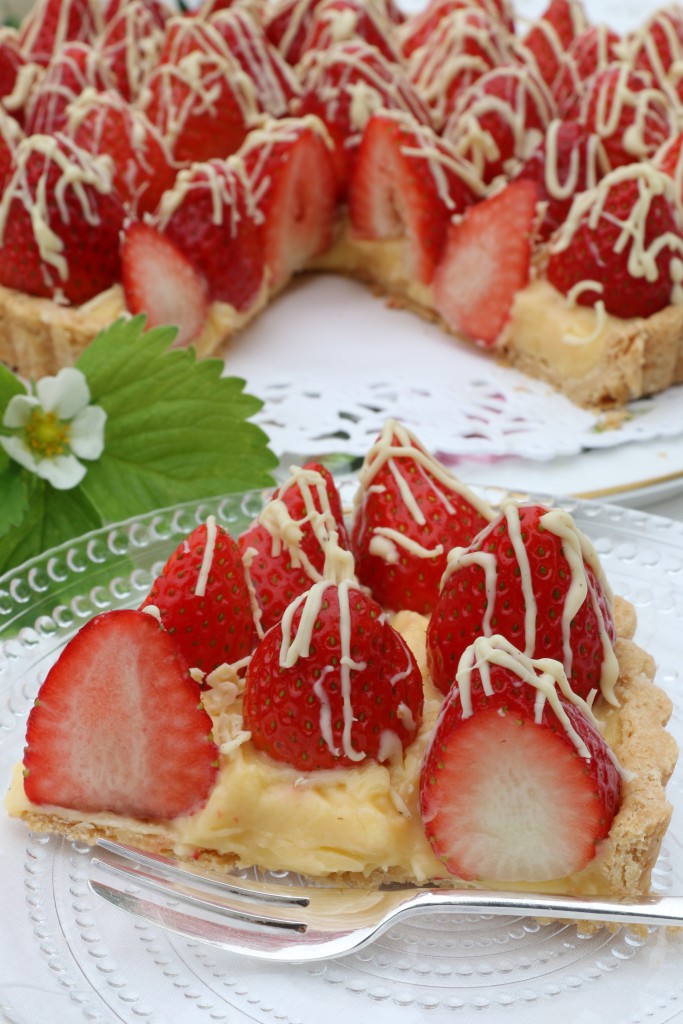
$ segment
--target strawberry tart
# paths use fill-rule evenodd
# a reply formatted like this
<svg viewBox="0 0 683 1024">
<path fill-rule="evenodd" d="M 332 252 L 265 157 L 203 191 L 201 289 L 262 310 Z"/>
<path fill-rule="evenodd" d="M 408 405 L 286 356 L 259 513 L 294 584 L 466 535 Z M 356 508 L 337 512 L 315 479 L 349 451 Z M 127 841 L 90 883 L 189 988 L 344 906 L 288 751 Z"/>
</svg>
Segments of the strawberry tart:
<svg viewBox="0 0 683 1024">
<path fill-rule="evenodd" d="M 34 377 L 71 363 L 99 330 L 121 315 L 146 312 L 149 324 L 173 323 L 180 329 L 176 340 L 208 356 L 256 316 L 297 273 L 310 271 L 350 274 L 465 340 L 555 386 L 582 406 L 615 407 L 683 380 L 683 162 L 681 141 L 683 14 L 677 6 L 663 9 L 625 36 L 589 20 L 580 0 L 554 0 L 533 24 L 517 23 L 508 0 L 430 0 L 421 12 L 405 16 L 392 0 L 278 0 L 265 6 L 228 0 L 205 0 L 195 12 L 175 15 L 157 0 L 39 0 L 17 32 L 3 29 L 0 46 L 0 359 Z"/>
<path fill-rule="evenodd" d="M 100 836 L 227 867 L 253 865 L 352 884 L 409 881 L 590 894 L 636 895 L 649 892 L 650 877 L 671 813 L 664 788 L 676 762 L 676 745 L 665 728 L 672 705 L 653 681 L 654 660 L 634 642 L 635 614 L 629 603 L 614 597 L 592 546 L 565 510 L 506 500 L 495 510 L 462 487 L 402 425 L 390 420 L 367 457 L 349 530 L 345 526 L 333 480 L 320 465 L 296 466 L 247 531 L 233 540 L 211 517 L 174 551 L 141 607 L 101 613 L 76 632 L 46 677 L 29 716 L 23 762 L 17 766 L 5 804 L 32 828 L 92 843 Z"/>
</svg>

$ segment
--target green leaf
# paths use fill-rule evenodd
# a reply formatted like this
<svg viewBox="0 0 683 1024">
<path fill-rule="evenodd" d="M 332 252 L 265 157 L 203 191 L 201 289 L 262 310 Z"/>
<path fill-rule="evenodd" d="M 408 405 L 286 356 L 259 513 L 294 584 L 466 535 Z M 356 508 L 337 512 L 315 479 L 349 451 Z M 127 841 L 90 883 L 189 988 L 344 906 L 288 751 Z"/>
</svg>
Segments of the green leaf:
<svg viewBox="0 0 683 1024">
<path fill-rule="evenodd" d="M 183 501 L 272 485 L 271 471 L 278 461 L 268 447 L 265 433 L 246 420 L 263 406 L 260 400 L 244 392 L 244 380 L 221 376 L 225 364 L 219 359 L 197 360 L 193 349 L 168 349 L 176 329 L 159 327 L 145 332 L 143 316 L 127 321 L 119 321 L 100 334 L 78 360 L 77 367 L 86 375 L 93 401 L 107 411 L 104 454 L 90 465 L 81 488 L 106 520 L 112 521 Z"/>
<path fill-rule="evenodd" d="M 45 482 L 35 477 L 29 477 L 25 515 L 15 527 L 0 538 L 0 574 L 53 547 L 102 525 L 102 520 L 80 488 L 64 491 L 55 490 Z"/>
<path fill-rule="evenodd" d="M 8 368 L 0 363 L 0 422 L 1 424 L 5 409 L 11 398 L 16 394 L 26 394 L 26 388 L 19 378 L 14 375 Z"/>
<path fill-rule="evenodd" d="M 0 446 L 0 539 L 12 528 L 20 526 L 28 511 L 28 486 L 27 475 L 15 461 L 9 459 L 4 450 Z"/>
</svg>

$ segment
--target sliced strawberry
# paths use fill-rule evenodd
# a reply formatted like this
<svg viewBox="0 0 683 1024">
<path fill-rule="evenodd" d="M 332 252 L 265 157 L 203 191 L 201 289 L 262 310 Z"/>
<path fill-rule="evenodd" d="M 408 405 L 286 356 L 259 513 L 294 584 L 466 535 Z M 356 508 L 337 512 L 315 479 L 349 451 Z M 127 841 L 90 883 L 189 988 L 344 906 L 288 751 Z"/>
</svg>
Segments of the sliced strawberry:
<svg viewBox="0 0 683 1024">
<path fill-rule="evenodd" d="M 255 748 L 302 771 L 350 767 L 364 763 L 368 757 L 381 762 L 397 756 L 415 739 L 422 717 L 423 695 L 421 675 L 413 654 L 399 635 L 384 618 L 378 605 L 350 580 L 337 583 L 322 580 L 289 606 L 281 623 L 272 627 L 258 646 L 249 664 L 244 696 L 245 727 L 250 731 Z"/>
<path fill-rule="evenodd" d="M 311 19 L 311 23 L 302 48 L 302 57 L 307 51 L 325 49 L 343 40 L 361 39 L 378 49 L 387 60 L 398 63 L 401 59 L 399 50 L 394 38 L 394 26 L 380 5 L 365 2 L 365 0 L 323 0 L 315 8 Z"/>
<path fill-rule="evenodd" d="M 675 115 L 670 99 L 659 89 L 653 87 L 652 80 L 646 72 L 632 70 L 627 64 L 614 63 L 599 71 L 589 80 L 583 93 L 568 113 L 585 126 L 587 130 L 600 136 L 612 169 L 629 163 L 650 160 L 658 149 L 675 131 Z"/>
<path fill-rule="evenodd" d="M 596 856 L 620 805 L 621 776 L 593 719 L 553 687 L 548 700 L 549 664 L 530 661 L 497 636 L 488 641 L 482 638 L 464 653 L 458 677 L 459 685 L 448 692 L 421 769 L 420 808 L 427 836 L 435 853 L 453 875 L 468 881 L 542 882 L 565 877 L 585 868 Z M 555 662 L 557 682 L 562 682 L 561 666 Z"/>
<path fill-rule="evenodd" d="M 346 194 L 363 132 L 371 116 L 379 109 L 400 110 L 409 113 L 420 123 L 430 124 L 430 115 L 422 100 L 401 67 L 386 60 L 378 50 L 360 39 L 333 45 L 328 50 L 311 52 L 302 66 L 304 74 L 304 90 L 299 113 L 317 115 L 326 126 L 335 145 L 334 156 L 342 195 Z"/>
<path fill-rule="evenodd" d="M 359 581 L 370 589 L 375 599 L 383 606 L 395 610 L 407 608 L 428 616 L 436 604 L 441 578 L 446 568 L 448 552 L 455 546 L 467 546 L 494 515 L 490 509 L 431 456 L 412 433 L 394 420 L 387 420 L 379 438 L 366 456 L 360 474 L 360 488 L 355 508 L 352 532 L 352 546 Z"/>
<path fill-rule="evenodd" d="M 67 42 L 78 42 L 93 43 L 102 26 L 102 10 L 98 0 L 38 0 L 23 20 L 19 33 L 19 42 L 24 55 L 32 62 L 46 66 L 54 55 L 58 54 Z"/>
<path fill-rule="evenodd" d="M 406 279 L 429 283 L 444 246 L 449 218 L 454 214 L 463 212 L 483 189 L 477 176 L 469 166 L 459 158 L 447 141 L 442 140 L 429 126 L 420 124 L 405 113 L 384 111 L 373 116 L 365 130 L 351 184 L 349 199 L 350 222 L 353 235 L 361 239 L 378 240 L 404 238 L 407 242 L 405 271 Z"/>
<path fill-rule="evenodd" d="M 596 72 L 601 71 L 618 59 L 618 51 L 621 40 L 617 33 L 605 25 L 595 25 L 587 28 L 575 37 L 563 57 L 561 66 L 552 87 L 559 114 L 563 116 L 568 113 L 585 87 L 586 83 Z"/>
<path fill-rule="evenodd" d="M 266 504 L 260 516 L 237 540 L 261 611 L 261 626 L 264 631 L 280 621 L 287 606 L 323 577 L 326 553 L 332 534 L 336 534 L 334 543 L 346 550 L 349 546 L 339 496 L 333 479 L 327 468 L 311 461 L 301 468 L 294 468 L 291 475 Z"/>
<path fill-rule="evenodd" d="M 445 250 L 434 277 L 435 307 L 450 328 L 485 346 L 493 346 L 500 338 L 509 318 L 515 295 L 529 280 L 537 194 L 534 182 L 519 181 L 506 186 L 501 192 L 469 208 L 460 220 L 451 221 Z"/>
<path fill-rule="evenodd" d="M 129 312 L 146 314 L 148 327 L 171 325 L 178 327 L 178 334 L 174 342 L 175 346 L 186 346 L 200 334 L 206 322 L 209 307 L 208 286 L 204 277 L 178 247 L 167 237 L 151 226 L 141 222 L 134 222 L 126 227 L 121 246 L 122 276 L 126 304 Z"/>
<path fill-rule="evenodd" d="M 468 548 L 452 552 L 427 634 L 428 662 L 435 685 L 447 693 L 453 683 L 462 653 L 479 635 L 501 634 L 531 658 L 554 658 L 562 663 L 573 691 L 586 700 L 592 689 L 601 689 L 610 700 L 618 669 L 612 648 L 616 635 L 611 606 L 612 596 L 593 549 L 566 512 L 537 505 L 518 505 L 510 499 L 504 503 L 500 514 L 475 539 Z"/>
<path fill-rule="evenodd" d="M 64 299 L 74 304 L 83 303 L 120 280 L 119 235 L 124 221 L 124 207 L 112 183 L 111 163 L 108 158 L 94 158 L 65 136 L 58 134 L 54 136 L 35 135 L 26 137 L 17 147 L 12 173 L 3 198 L 5 216 L 0 233 L 0 283 L 32 295 Z"/>
<path fill-rule="evenodd" d="M 587 28 L 587 19 L 583 4 L 576 0 L 551 0 L 547 9 L 532 25 L 524 40 L 524 48 L 532 65 L 548 86 L 552 87 L 562 64 L 564 54 L 578 35 Z"/>
<path fill-rule="evenodd" d="M 193 50 L 175 64 L 161 64 L 151 72 L 140 95 L 139 105 L 167 140 L 175 160 L 180 163 L 200 162 L 214 158 L 224 158 L 238 150 L 249 130 L 256 123 L 258 108 L 253 84 L 235 59 Z"/>
<path fill-rule="evenodd" d="M 175 243 L 208 281 L 211 299 L 228 303 L 240 311 L 248 310 L 257 299 L 266 279 L 263 228 L 263 218 L 241 160 L 234 158 L 228 161 L 214 160 L 197 164 L 179 173 L 173 188 L 165 194 L 154 221 L 155 225 Z"/>
<path fill-rule="evenodd" d="M 28 720 L 24 765 L 26 797 L 34 803 L 67 807 L 84 813 L 107 812 L 143 819 L 164 820 L 195 812 L 204 804 L 216 780 L 218 751 L 211 737 L 212 721 L 199 702 L 199 690 L 171 638 L 150 615 L 134 610 L 113 610 L 94 617 L 69 642 L 43 682 Z"/>
<path fill-rule="evenodd" d="M 444 129 L 444 136 L 452 145 L 457 154 L 472 165 L 481 179 L 489 185 L 498 176 L 510 177 L 541 141 L 554 113 L 554 101 L 544 82 L 531 69 L 518 65 L 510 65 L 492 69 L 462 92 L 456 102 Z"/>
<path fill-rule="evenodd" d="M 157 206 L 164 191 L 172 187 L 177 171 L 171 160 L 170 154 L 160 134 L 141 111 L 126 102 L 120 94 L 111 90 L 100 92 L 88 89 L 69 105 L 65 130 L 79 146 L 94 155 L 107 155 L 114 164 L 114 183 L 127 206 L 138 215 L 153 211 Z"/>
<path fill-rule="evenodd" d="M 401 27 L 400 33 L 401 49 L 404 56 L 409 57 L 414 51 L 427 44 L 443 19 L 455 11 L 480 7 L 484 13 L 500 23 L 508 33 L 514 33 L 514 22 L 511 4 L 506 0 L 430 0 L 423 9 L 412 14 Z"/>
<path fill-rule="evenodd" d="M 575 195 L 594 187 L 609 170 L 608 161 L 599 137 L 588 133 L 583 126 L 575 122 L 556 119 L 550 123 L 542 143 L 524 164 L 516 177 L 535 182 L 538 192 L 539 209 L 543 211 L 538 230 L 540 238 L 547 240 L 558 227 L 567 220 Z"/>
<path fill-rule="evenodd" d="M 592 306 L 601 301 L 607 312 L 619 317 L 648 317 L 676 300 L 680 287 L 679 269 L 683 255 L 683 224 L 676 185 L 667 175 L 648 164 L 638 163 L 617 169 L 604 177 L 595 188 L 577 196 L 568 220 L 552 240 L 546 273 L 553 286 L 580 305 Z"/>
<path fill-rule="evenodd" d="M 247 581 L 237 545 L 228 532 L 209 517 L 206 524 L 198 527 L 183 541 L 169 558 L 140 608 L 155 606 L 159 611 L 162 624 L 177 645 L 188 665 L 208 673 L 223 663 L 234 663 L 249 655 L 256 645 L 257 635 Z"/>
<path fill-rule="evenodd" d="M 98 91 L 111 87 L 114 83 L 101 59 L 100 52 L 86 43 L 75 42 L 67 45 L 55 55 L 46 68 L 45 72 L 31 93 L 26 105 L 25 126 L 27 134 L 53 134 L 64 129 L 68 118 L 68 106 L 87 89 Z"/>
<path fill-rule="evenodd" d="M 164 26 L 170 10 L 163 4 L 156 5 L 146 0 L 115 0 L 105 9 L 105 25 L 98 43 L 102 61 L 106 64 L 118 90 L 124 99 L 129 101 L 136 100 L 144 82 L 158 62 L 164 35 Z"/>
<path fill-rule="evenodd" d="M 429 38 L 428 44 L 413 53 L 408 64 L 408 75 L 429 108 L 436 127 L 440 130 L 450 115 L 459 95 L 486 72 L 496 67 L 514 63 L 513 39 L 498 21 L 476 6 L 454 10 L 441 19 Z"/>
<path fill-rule="evenodd" d="M 263 222 L 265 261 L 270 273 L 270 285 L 273 289 L 281 287 L 296 271 L 300 270 L 314 257 L 324 252 L 332 243 L 337 187 L 337 180 L 329 139 L 322 123 L 314 117 L 266 122 L 259 131 L 252 132 L 240 152 Z"/>
</svg>

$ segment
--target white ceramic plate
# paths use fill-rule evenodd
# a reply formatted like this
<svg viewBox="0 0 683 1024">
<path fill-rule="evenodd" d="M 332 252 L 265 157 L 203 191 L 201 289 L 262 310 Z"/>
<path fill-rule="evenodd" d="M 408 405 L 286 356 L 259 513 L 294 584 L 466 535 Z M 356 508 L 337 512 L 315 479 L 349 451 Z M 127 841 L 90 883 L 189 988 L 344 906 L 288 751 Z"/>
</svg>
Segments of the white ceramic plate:
<svg viewBox="0 0 683 1024">
<path fill-rule="evenodd" d="M 273 1024 L 319 1024 L 323 1012 L 327 1024 L 372 1020 L 377 1024 L 472 1021 L 475 1010 L 487 1024 L 524 1020 L 525 1024 L 545 1024 L 550 1018 L 591 1024 L 666 1024 L 683 1012 L 683 939 L 653 931 L 646 939 L 603 933 L 580 939 L 572 926 L 560 923 L 543 926 L 528 919 L 437 916 L 400 925 L 357 954 L 308 966 L 273 966 L 233 956 L 138 923 L 93 896 L 87 887 L 89 852 L 78 844 L 30 834 L 23 824 L 0 815 L 0 1017 L 12 1024 L 111 1022 L 163 1024 Z M 83 621 L 101 609 L 138 604 L 156 572 L 179 539 L 212 511 L 236 534 L 260 506 L 259 494 L 186 506 L 143 517 L 92 534 L 39 558 L 0 580 L 0 787 L 5 790 L 12 764 L 21 757 L 26 717 L 38 686 L 59 650 Z M 615 590 L 633 602 L 639 614 L 638 641 L 658 658 L 657 682 L 671 693 L 676 705 L 670 729 L 683 744 L 683 684 L 680 673 L 683 626 L 683 525 L 622 508 L 570 501 L 563 503 L 594 541 Z M 653 877 L 657 890 L 683 893 L 683 765 L 669 784 L 675 814 Z"/>
</svg>

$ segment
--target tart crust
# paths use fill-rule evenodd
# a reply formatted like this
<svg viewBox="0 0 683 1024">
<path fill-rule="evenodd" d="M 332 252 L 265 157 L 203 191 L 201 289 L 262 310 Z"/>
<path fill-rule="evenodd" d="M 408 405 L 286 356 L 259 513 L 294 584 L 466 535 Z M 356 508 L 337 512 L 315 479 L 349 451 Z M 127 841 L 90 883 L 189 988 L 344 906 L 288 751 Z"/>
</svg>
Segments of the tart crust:
<svg viewBox="0 0 683 1024">
<path fill-rule="evenodd" d="M 651 874 L 673 811 L 664 790 L 677 761 L 678 747 L 665 728 L 672 710 L 670 698 L 654 683 L 655 661 L 632 640 L 636 613 L 626 601 L 616 598 L 615 617 L 619 634 L 616 649 L 620 670 L 616 693 L 621 705 L 616 709 L 597 699 L 594 712 L 605 723 L 605 736 L 624 770 L 622 802 L 610 832 L 593 861 L 585 869 L 567 878 L 528 887 L 539 891 L 634 896 L 649 892 Z M 206 809 L 181 822 L 144 822 L 107 815 L 84 816 L 55 807 L 40 808 L 29 803 L 23 792 L 21 766 L 17 766 L 6 804 L 11 815 L 23 819 L 33 831 L 57 833 L 92 845 L 100 837 L 228 869 L 251 866 L 255 859 L 266 869 L 297 871 L 338 883 L 364 886 L 390 881 L 452 885 L 456 881 L 431 854 L 422 831 L 417 804 L 417 777 L 421 758 L 438 710 L 439 700 L 427 674 L 424 638 L 427 621 L 413 612 L 400 612 L 393 621 L 414 651 L 424 675 L 426 701 L 424 728 L 406 755 L 399 786 L 409 818 L 396 807 L 395 813 L 403 819 L 398 827 L 411 834 L 399 857 L 392 858 L 389 850 L 385 864 L 364 860 L 360 852 L 353 870 L 311 868 L 311 858 L 290 853 L 292 860 L 250 858 L 242 845 L 240 853 L 227 847 L 214 848 L 207 842 L 188 843 Z M 283 779 L 284 791 L 292 785 L 286 811 L 298 836 L 305 834 L 309 819 L 295 815 L 297 773 L 256 752 L 250 752 L 249 772 L 257 771 L 260 758 Z M 325 794 L 331 815 L 347 815 L 355 791 L 337 783 L 344 773 L 331 772 L 335 786 Z M 261 836 L 254 835 L 253 849 L 262 852 L 268 848 L 267 836 L 274 834 L 274 823 L 263 817 L 265 805 L 257 807 Z M 232 755 L 222 757 L 221 776 L 229 785 L 231 769 L 238 772 L 232 788 L 239 787 L 241 778 Z M 318 842 L 323 852 L 316 863 L 325 866 L 325 845 L 331 837 L 323 827 L 308 850 Z M 343 828 L 350 844 L 346 856 L 353 852 L 354 832 L 347 817 Z M 480 886 L 505 889 L 504 883 L 493 884 L 481 879 Z M 345 769 L 350 779 L 364 768 Z M 245 804 L 254 799 L 254 794 L 245 794 Z"/>
</svg>

